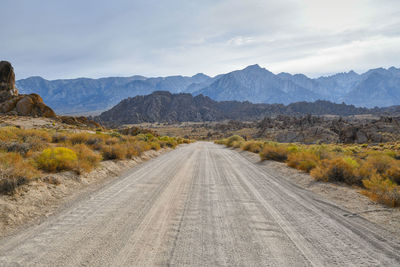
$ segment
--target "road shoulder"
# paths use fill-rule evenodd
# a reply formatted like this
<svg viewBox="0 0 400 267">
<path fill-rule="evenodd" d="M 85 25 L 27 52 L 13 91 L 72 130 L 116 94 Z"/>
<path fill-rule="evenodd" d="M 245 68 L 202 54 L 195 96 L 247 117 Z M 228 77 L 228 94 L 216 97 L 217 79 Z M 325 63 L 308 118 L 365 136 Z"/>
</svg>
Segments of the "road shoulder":
<svg viewBox="0 0 400 267">
<path fill-rule="evenodd" d="M 373 202 L 368 198 L 359 192 L 363 189 L 356 187 L 352 187 L 344 184 L 336 183 L 328 183 L 315 181 L 309 174 L 300 171 L 289 167 L 284 163 L 273 161 L 265 161 L 261 162 L 258 154 L 253 153 L 236 149 L 242 156 L 274 176 L 281 177 L 294 184 L 312 192 L 337 205 L 349 211 L 348 217 L 358 215 L 368 220 L 381 226 L 396 236 L 400 236 L 400 208 L 389 208 L 377 203 Z"/>
<path fill-rule="evenodd" d="M 65 207 L 74 202 L 101 188 L 127 172 L 132 168 L 146 161 L 168 152 L 172 150 L 168 148 L 156 151 L 152 150 L 143 152 L 141 156 L 135 157 L 131 160 L 111 161 L 100 162 L 100 166 L 89 173 L 78 175 L 73 172 L 66 172 L 54 174 L 50 174 L 44 178 L 19 187 L 13 195 L 0 195 L 0 238 L 12 235 L 33 225 L 39 224 L 47 218 L 57 213 Z"/>
</svg>

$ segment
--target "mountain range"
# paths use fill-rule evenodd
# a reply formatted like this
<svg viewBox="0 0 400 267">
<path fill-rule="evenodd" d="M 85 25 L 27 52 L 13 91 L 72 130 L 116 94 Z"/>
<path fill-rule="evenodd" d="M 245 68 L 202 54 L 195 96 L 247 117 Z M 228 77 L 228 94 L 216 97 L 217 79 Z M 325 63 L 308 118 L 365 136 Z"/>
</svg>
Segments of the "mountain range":
<svg viewBox="0 0 400 267">
<path fill-rule="evenodd" d="M 123 100 L 118 104 L 109 110 L 94 118 L 98 122 L 111 125 L 132 124 L 147 122 L 179 122 L 192 121 L 196 122 L 207 121 L 219 121 L 228 119 L 235 120 L 259 120 L 266 116 L 281 115 L 303 115 L 307 114 L 318 115 L 323 115 L 327 114 L 344 116 L 366 114 L 384 114 L 388 108 L 377 108 L 371 109 L 356 107 L 352 105 L 340 104 L 333 103 L 328 101 L 320 100 L 313 102 L 298 102 L 287 105 L 279 104 L 254 104 L 247 101 L 242 102 L 236 101 L 215 101 L 208 97 L 201 94 L 196 96 L 186 93 L 173 94 L 167 91 L 156 91 L 149 95 L 132 97 Z M 391 114 L 398 113 L 400 108 L 391 107 Z"/>
<path fill-rule="evenodd" d="M 58 113 L 65 114 L 76 114 L 108 110 L 125 98 L 149 94 L 155 91 L 168 91 L 172 93 L 189 93 L 194 96 L 201 95 L 207 96 L 216 101 L 249 101 L 255 103 L 271 103 L 289 104 L 294 102 L 305 101 L 312 102 L 318 100 L 326 100 L 337 103 L 352 104 L 359 107 L 385 107 L 400 104 L 400 69 L 393 67 L 386 69 L 382 68 L 372 69 L 362 74 L 352 71 L 313 79 L 301 74 L 295 74 L 283 73 L 275 74 L 257 65 L 252 65 L 243 69 L 211 77 L 201 73 L 195 75 L 191 77 L 181 76 L 174 76 L 150 78 L 136 75 L 129 77 L 112 77 L 96 79 L 82 78 L 75 79 L 47 80 L 40 77 L 34 77 L 18 80 L 16 84 L 21 93 L 37 93 L 41 95 L 45 102 Z"/>
</svg>

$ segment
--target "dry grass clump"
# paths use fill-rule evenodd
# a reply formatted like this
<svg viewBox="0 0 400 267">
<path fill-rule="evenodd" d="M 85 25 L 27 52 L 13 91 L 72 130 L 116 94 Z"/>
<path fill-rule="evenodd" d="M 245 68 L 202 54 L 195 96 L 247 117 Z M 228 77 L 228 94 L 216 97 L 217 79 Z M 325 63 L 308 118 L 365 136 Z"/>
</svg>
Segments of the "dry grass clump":
<svg viewBox="0 0 400 267">
<path fill-rule="evenodd" d="M 294 168 L 307 172 L 309 172 L 320 164 L 320 157 L 316 154 L 310 151 L 302 151 L 298 152 L 290 153 L 287 160 L 287 165 L 293 168 Z"/>
<path fill-rule="evenodd" d="M 249 151 L 255 153 L 260 153 L 262 150 L 264 143 L 265 142 L 252 140 L 250 141 L 246 141 L 241 144 L 241 149 L 247 151 Z"/>
<path fill-rule="evenodd" d="M 118 160 L 125 159 L 127 155 L 127 149 L 126 145 L 120 144 L 115 144 L 111 145 L 104 145 L 101 152 L 102 152 L 103 159 L 108 160 Z"/>
<path fill-rule="evenodd" d="M 389 179 L 388 179 L 374 173 L 371 178 L 363 180 L 363 185 L 368 190 L 363 190 L 362 193 L 367 196 L 372 200 L 392 207 L 400 206 L 400 187 L 395 183 Z"/>
<path fill-rule="evenodd" d="M 156 151 L 161 149 L 161 146 L 159 142 L 155 142 L 153 141 L 149 143 L 150 146 L 152 150 L 156 150 Z"/>
<path fill-rule="evenodd" d="M 52 143 L 64 143 L 66 142 L 68 137 L 67 136 L 67 135 L 60 133 L 55 133 L 54 135 L 53 133 L 52 139 Z"/>
<path fill-rule="evenodd" d="M 50 172 L 57 172 L 67 170 L 73 170 L 76 165 L 78 158 L 77 154 L 72 150 L 68 148 L 62 147 L 56 147 L 54 148 L 50 148 L 46 149 L 36 158 L 36 162 L 39 168 L 45 171 Z"/>
<path fill-rule="evenodd" d="M 168 137 L 169 136 L 165 136 L 158 138 L 160 146 L 164 148 L 165 147 L 175 148 L 178 144 L 176 138 Z M 148 139 L 144 141 L 150 141 L 154 139 L 152 139 Z M 147 135 L 149 135 L 148 133 Z"/>
<path fill-rule="evenodd" d="M 348 157 L 340 158 L 328 159 L 322 160 L 320 164 L 316 168 L 312 169 L 310 173 L 312 177 L 313 177 L 317 180 L 328 182 L 343 182 L 349 184 L 360 184 L 361 180 L 359 176 L 357 171 L 359 166 L 357 162 L 353 159 Z"/>
<path fill-rule="evenodd" d="M 241 136 L 237 135 L 234 135 L 230 137 L 226 140 L 226 145 L 229 147 L 233 147 L 237 148 L 240 147 L 241 143 L 245 141 Z"/>
<path fill-rule="evenodd" d="M 265 143 L 263 147 L 262 152 L 260 152 L 260 156 L 261 160 L 273 160 L 281 162 L 285 161 L 288 157 L 288 152 L 289 154 L 287 147 L 283 145 L 279 145 L 275 143 Z"/>
<path fill-rule="evenodd" d="M 91 136 L 93 134 L 85 133 L 76 133 L 78 134 L 73 134 L 73 135 L 69 137 L 69 141 L 70 141 L 72 145 L 79 144 L 81 144 L 86 143 Z"/>
<path fill-rule="evenodd" d="M 393 165 L 387 170 L 386 171 L 383 176 L 388 179 L 389 179 L 397 184 L 400 184 L 400 164 L 398 163 L 397 163 Z"/>
<path fill-rule="evenodd" d="M 72 147 L 73 150 L 76 154 L 78 158 L 75 168 L 78 173 L 89 172 L 94 168 L 98 166 L 99 162 L 102 160 L 102 156 L 98 153 L 95 152 L 83 144 L 78 144 Z"/>
<path fill-rule="evenodd" d="M 16 153 L 0 153 L 0 193 L 4 194 L 7 193 L 12 193 L 19 186 L 26 183 L 30 180 L 36 178 L 40 176 L 40 172 L 29 162 L 23 158 L 20 154 Z"/>
<path fill-rule="evenodd" d="M 382 174 L 384 173 L 394 165 L 396 164 L 397 160 L 385 154 L 379 153 L 381 154 L 373 154 L 367 157 L 362 167 L 363 170 L 371 174 L 375 172 Z"/>
</svg>

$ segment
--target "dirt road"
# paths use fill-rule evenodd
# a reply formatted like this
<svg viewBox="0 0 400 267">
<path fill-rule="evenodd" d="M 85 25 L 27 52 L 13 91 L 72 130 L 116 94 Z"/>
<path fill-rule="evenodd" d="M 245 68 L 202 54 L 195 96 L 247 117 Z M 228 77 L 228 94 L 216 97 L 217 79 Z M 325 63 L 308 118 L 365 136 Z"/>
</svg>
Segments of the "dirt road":
<svg viewBox="0 0 400 267">
<path fill-rule="evenodd" d="M 347 265 L 366 266 L 387 266 L 400 264 L 400 237 L 392 237 L 383 229 L 357 216 L 349 216 L 348 212 L 285 180 L 276 173 L 267 172 L 235 151 L 211 143 L 199 142 L 175 150 L 134 168 L 130 173 L 71 205 L 40 225 L 27 229 L 17 235 L 0 241 L 0 265 L 91 266 L 322 266 L 343 266 Z"/>
</svg>

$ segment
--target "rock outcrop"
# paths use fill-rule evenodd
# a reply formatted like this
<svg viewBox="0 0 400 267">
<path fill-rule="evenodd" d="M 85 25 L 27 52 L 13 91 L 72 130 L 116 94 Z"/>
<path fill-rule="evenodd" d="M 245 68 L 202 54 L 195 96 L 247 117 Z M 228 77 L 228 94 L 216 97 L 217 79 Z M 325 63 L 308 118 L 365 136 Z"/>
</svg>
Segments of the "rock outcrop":
<svg viewBox="0 0 400 267">
<path fill-rule="evenodd" d="M 11 98 L 18 95 L 18 91 L 15 87 L 15 76 L 12 64 L 6 61 L 0 61 L 0 102 L 2 102 Z"/>
<path fill-rule="evenodd" d="M 15 86 L 15 76 L 12 64 L 6 61 L 0 61 L 0 113 L 10 115 L 31 116 L 38 117 L 36 116 L 52 118 L 56 117 L 55 112 L 51 108 L 44 104 L 43 100 L 39 95 L 35 94 L 31 94 L 27 95 L 19 94 L 17 89 Z"/>
<path fill-rule="evenodd" d="M 305 116 L 287 116 L 281 115 L 273 118 L 267 117 L 258 123 L 259 132 L 256 137 L 266 138 L 280 142 L 290 143 L 290 142 L 313 143 L 356 143 L 360 144 L 367 143 L 394 142 L 400 137 L 400 117 L 385 117 L 383 116 L 378 119 L 337 118 L 314 116 L 309 115 Z"/>
</svg>

